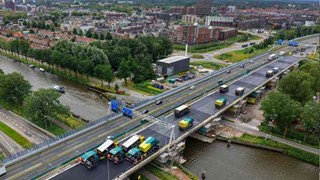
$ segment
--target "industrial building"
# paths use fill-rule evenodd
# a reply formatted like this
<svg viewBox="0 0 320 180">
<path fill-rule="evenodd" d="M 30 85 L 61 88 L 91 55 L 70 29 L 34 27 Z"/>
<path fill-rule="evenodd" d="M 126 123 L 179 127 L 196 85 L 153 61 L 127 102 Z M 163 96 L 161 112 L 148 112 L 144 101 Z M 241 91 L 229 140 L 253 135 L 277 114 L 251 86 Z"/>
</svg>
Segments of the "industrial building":
<svg viewBox="0 0 320 180">
<path fill-rule="evenodd" d="M 156 64 L 157 64 L 156 70 L 158 74 L 164 74 L 171 75 L 184 71 L 189 70 L 190 58 L 191 57 L 181 56 L 173 56 L 160 60 L 158 60 Z"/>
</svg>

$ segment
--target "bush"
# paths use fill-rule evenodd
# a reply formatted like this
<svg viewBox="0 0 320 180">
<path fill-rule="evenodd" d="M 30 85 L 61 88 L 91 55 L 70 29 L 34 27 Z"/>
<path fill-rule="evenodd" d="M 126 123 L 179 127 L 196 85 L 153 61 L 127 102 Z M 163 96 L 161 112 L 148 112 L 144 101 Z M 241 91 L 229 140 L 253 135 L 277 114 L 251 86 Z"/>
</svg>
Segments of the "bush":
<svg viewBox="0 0 320 180">
<path fill-rule="evenodd" d="M 205 57 L 203 55 L 199 54 L 195 54 L 191 56 L 192 58 L 199 59 L 203 59 Z"/>
</svg>

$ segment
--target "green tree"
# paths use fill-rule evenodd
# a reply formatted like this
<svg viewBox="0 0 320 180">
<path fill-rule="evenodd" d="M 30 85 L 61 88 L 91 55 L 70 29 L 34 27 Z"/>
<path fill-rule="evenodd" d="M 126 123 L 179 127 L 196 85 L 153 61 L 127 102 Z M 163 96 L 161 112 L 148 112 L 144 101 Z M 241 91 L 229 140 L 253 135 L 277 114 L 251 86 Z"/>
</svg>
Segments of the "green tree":
<svg viewBox="0 0 320 180">
<path fill-rule="evenodd" d="M 29 31 L 30 34 L 34 34 L 35 33 L 33 29 L 31 27 Z"/>
<path fill-rule="evenodd" d="M 97 65 L 94 69 L 94 75 L 101 80 L 101 86 L 103 86 L 103 80 L 107 81 L 109 85 L 110 88 L 110 83 L 111 83 L 114 77 L 112 70 L 110 65 Z"/>
<path fill-rule="evenodd" d="M 122 60 L 119 66 L 119 69 L 117 73 L 117 77 L 120 79 L 124 79 L 125 80 L 125 84 L 127 84 L 127 78 L 130 77 L 131 74 L 130 69 L 130 68 L 127 61 L 123 60 Z"/>
<path fill-rule="evenodd" d="M 318 62 L 311 62 L 307 61 L 309 62 L 303 64 L 299 69 L 300 70 L 303 72 L 310 74 L 314 79 L 312 87 L 315 93 L 316 92 L 320 92 L 320 61 Z"/>
<path fill-rule="evenodd" d="M 312 99 L 314 92 L 312 88 L 313 82 L 314 82 L 314 78 L 308 74 L 304 72 L 298 71 L 296 71 L 291 73 L 280 81 L 279 86 L 279 91 L 290 96 L 293 99 L 302 103 L 304 103 Z"/>
<path fill-rule="evenodd" d="M 94 32 L 93 37 L 95 39 L 99 39 L 99 36 L 97 32 Z"/>
<path fill-rule="evenodd" d="M 4 73 L 2 69 L 0 69 L 0 75 L 3 75 Z"/>
<path fill-rule="evenodd" d="M 21 74 L 15 72 L 5 75 L 0 84 L 0 97 L 7 103 L 11 105 L 16 106 L 22 105 L 22 104 L 24 100 L 28 95 L 31 91 L 31 84 L 27 81 L 24 78 Z"/>
<path fill-rule="evenodd" d="M 24 106 L 25 112 L 29 118 L 30 117 L 33 121 L 44 126 L 47 122 L 49 126 L 51 123 L 50 119 L 57 119 L 61 116 L 63 116 L 70 115 L 70 111 L 68 106 L 64 106 L 60 103 L 59 98 L 61 94 L 51 89 L 39 89 L 39 90 L 32 93 L 32 95 L 28 96 L 25 101 Z"/>
<path fill-rule="evenodd" d="M 263 110 L 265 119 L 268 121 L 273 120 L 275 123 L 277 127 L 284 131 L 283 137 L 285 138 L 287 133 L 288 129 L 292 124 L 300 115 L 301 110 L 300 105 L 300 103 L 295 101 L 290 98 L 290 96 L 283 94 L 280 92 L 272 92 L 264 99 L 261 105 L 261 109 Z"/>
<path fill-rule="evenodd" d="M 80 28 L 79 32 L 79 36 L 84 36 L 84 33 Z"/>
<path fill-rule="evenodd" d="M 109 32 L 108 31 L 105 37 L 106 40 L 112 40 L 113 38 L 111 33 Z"/>
<path fill-rule="evenodd" d="M 311 132 L 315 132 L 316 128 L 319 127 L 320 119 L 320 105 L 315 103 L 316 102 L 309 101 L 304 105 L 303 110 L 301 116 L 301 118 L 303 125 L 305 128 L 305 134 L 303 142 L 305 142 L 306 138 L 307 138 L 307 134 Z"/>
<path fill-rule="evenodd" d="M 76 28 L 73 29 L 73 34 L 76 35 L 78 35 L 78 32 Z"/>
<path fill-rule="evenodd" d="M 114 87 L 117 93 L 119 90 L 119 86 L 116 82 L 115 84 L 115 87 Z"/>
<path fill-rule="evenodd" d="M 87 30 L 86 35 L 84 36 L 91 38 L 92 37 L 92 33 L 91 30 Z"/>
</svg>

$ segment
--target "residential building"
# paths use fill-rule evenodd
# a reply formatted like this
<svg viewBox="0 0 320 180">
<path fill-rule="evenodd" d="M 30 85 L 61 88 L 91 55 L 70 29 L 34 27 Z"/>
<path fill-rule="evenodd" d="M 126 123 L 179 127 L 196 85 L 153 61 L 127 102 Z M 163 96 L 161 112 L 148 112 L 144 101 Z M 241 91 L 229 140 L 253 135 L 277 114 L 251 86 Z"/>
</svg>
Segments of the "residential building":
<svg viewBox="0 0 320 180">
<path fill-rule="evenodd" d="M 212 0 L 198 0 L 195 6 L 195 14 L 197 15 L 204 16 L 202 15 L 207 15 L 211 14 Z"/>
<path fill-rule="evenodd" d="M 226 28 L 228 29 L 224 29 L 219 32 L 219 40 L 222 41 L 223 41 L 230 38 L 237 36 L 238 31 L 237 30 L 236 28 Z"/>
<path fill-rule="evenodd" d="M 188 15 L 183 15 L 182 17 L 182 21 L 184 21 L 184 22 L 193 24 L 194 23 L 202 23 L 204 22 L 203 18 L 198 17 L 197 15 L 187 14 Z"/>
<path fill-rule="evenodd" d="M 234 22 L 234 18 L 232 17 L 215 16 L 206 16 L 205 25 L 208 26 L 214 26 L 229 27 L 233 27 Z"/>
</svg>

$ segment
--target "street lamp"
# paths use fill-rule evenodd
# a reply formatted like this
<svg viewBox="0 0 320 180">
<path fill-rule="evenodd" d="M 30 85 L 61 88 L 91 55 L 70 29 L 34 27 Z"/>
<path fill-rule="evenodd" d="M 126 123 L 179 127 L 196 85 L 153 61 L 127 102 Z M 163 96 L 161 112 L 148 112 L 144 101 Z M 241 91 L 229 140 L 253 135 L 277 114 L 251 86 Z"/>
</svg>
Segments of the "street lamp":
<svg viewBox="0 0 320 180">
<path fill-rule="evenodd" d="M 46 130 L 48 130 L 47 127 L 47 116 L 45 114 L 44 118 L 45 116 L 45 124 Z"/>
</svg>

